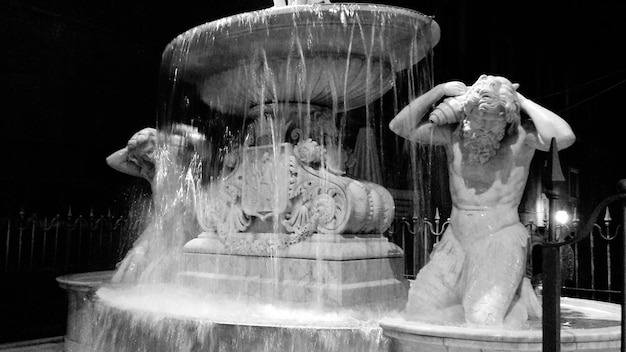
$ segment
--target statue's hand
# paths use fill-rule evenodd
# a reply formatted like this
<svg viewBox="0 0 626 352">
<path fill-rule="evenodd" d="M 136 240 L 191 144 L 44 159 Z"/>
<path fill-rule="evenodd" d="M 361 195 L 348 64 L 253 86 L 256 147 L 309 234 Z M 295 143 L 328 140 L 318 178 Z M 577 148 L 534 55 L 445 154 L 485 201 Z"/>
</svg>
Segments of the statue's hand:
<svg viewBox="0 0 626 352">
<path fill-rule="evenodd" d="M 151 127 L 149 127 L 141 130 L 137 132 L 130 138 L 129 143 L 130 144 L 138 144 L 148 142 L 154 142 L 156 137 L 156 129 Z"/>
<path fill-rule="evenodd" d="M 452 81 L 444 84 L 444 95 L 447 96 L 458 96 L 464 94 L 468 89 L 468 88 L 463 82 L 457 81 Z"/>
<path fill-rule="evenodd" d="M 452 81 L 443 84 L 443 93 L 446 98 L 429 114 L 429 121 L 438 126 L 442 126 L 447 124 L 451 124 L 460 122 L 464 116 L 461 100 L 464 98 L 456 98 L 456 97 L 464 94 L 468 89 L 464 83 L 459 81 Z"/>
</svg>

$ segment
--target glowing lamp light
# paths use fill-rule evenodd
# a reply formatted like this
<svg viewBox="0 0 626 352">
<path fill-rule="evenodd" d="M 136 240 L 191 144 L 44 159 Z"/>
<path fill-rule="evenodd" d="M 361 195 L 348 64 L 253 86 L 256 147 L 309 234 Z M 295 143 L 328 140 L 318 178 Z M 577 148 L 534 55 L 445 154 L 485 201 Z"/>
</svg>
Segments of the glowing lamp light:
<svg viewBox="0 0 626 352">
<path fill-rule="evenodd" d="M 556 220 L 558 224 L 565 224 L 568 222 L 569 218 L 569 214 L 564 210 L 560 210 L 556 212 L 555 216 L 555 220 Z"/>
</svg>

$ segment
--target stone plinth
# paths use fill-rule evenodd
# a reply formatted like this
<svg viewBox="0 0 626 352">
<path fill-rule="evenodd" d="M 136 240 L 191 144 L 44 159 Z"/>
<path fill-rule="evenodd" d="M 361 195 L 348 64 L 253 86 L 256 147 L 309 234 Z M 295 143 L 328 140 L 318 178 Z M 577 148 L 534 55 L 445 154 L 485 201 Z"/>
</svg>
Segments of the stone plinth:
<svg viewBox="0 0 626 352">
<path fill-rule="evenodd" d="M 232 243 L 247 243 L 247 247 L 266 241 L 279 234 L 261 234 L 242 233 L 231 235 L 240 238 L 239 242 L 232 240 L 226 243 L 214 235 L 204 235 L 187 243 L 184 249 L 187 270 L 179 275 L 184 284 L 203 287 L 215 293 L 258 300 L 266 302 L 274 300 L 309 304 L 325 307 L 347 307 L 373 305 L 402 309 L 406 301 L 408 285 L 404 277 L 404 264 L 401 249 L 380 235 L 313 235 L 305 241 L 274 251 L 270 254 L 248 249 L 242 250 L 232 247 Z"/>
</svg>

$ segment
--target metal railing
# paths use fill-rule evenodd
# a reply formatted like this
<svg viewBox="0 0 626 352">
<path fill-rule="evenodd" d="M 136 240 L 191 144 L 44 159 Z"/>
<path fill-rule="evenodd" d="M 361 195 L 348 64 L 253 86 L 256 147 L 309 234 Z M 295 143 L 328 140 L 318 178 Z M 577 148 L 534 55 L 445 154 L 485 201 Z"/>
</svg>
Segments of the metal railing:
<svg viewBox="0 0 626 352">
<path fill-rule="evenodd" d="M 594 223 L 588 236 L 572 243 L 563 245 L 560 250 L 563 292 L 566 296 L 621 303 L 620 274 L 624 271 L 620 267 L 622 258 L 619 252 L 624 238 L 621 224 L 615 224 L 611 218 L 606 216 L 600 223 Z M 547 228 L 531 222 L 525 225 L 529 232 L 530 251 L 528 257 L 528 274 L 532 279 L 534 284 L 540 284 L 542 280 L 541 272 L 541 252 Z M 575 237 L 580 230 L 580 219 L 574 219 L 570 224 L 557 224 L 557 238 L 564 241 L 568 241 Z"/>
<path fill-rule="evenodd" d="M 588 237 L 572 244 L 568 249 L 567 245 L 561 256 L 563 260 L 563 290 L 568 296 L 593 299 L 611 302 L 621 302 L 621 291 L 619 286 L 623 270 L 615 262 L 621 258 L 619 252 L 624 231 L 621 224 L 615 224 L 612 219 L 607 222 L 605 217 L 602 223 L 594 225 Z M 443 219 L 437 209 L 435 219 L 408 218 L 404 217 L 395 219 L 392 225 L 385 234 L 390 240 L 405 250 L 405 258 L 406 276 L 411 279 L 415 277 L 416 272 L 425 265 L 434 244 L 438 242 L 449 223 L 449 218 Z M 540 263 L 535 263 L 533 257 L 541 258 L 541 247 L 546 228 L 529 222 L 526 226 L 529 232 L 530 239 L 527 275 L 532 278 L 534 283 L 540 283 L 541 268 Z M 565 241 L 579 231 L 577 221 L 573 221 L 571 225 L 558 225 Z"/>
<path fill-rule="evenodd" d="M 555 296 L 556 304 L 546 304 L 544 293 L 544 324 L 545 326 L 546 307 L 554 306 L 556 310 L 554 326 L 549 327 L 549 333 L 556 335 L 547 340 L 544 332 L 544 351 L 560 351 L 560 328 L 558 324 L 560 320 L 559 301 L 561 290 L 560 261 L 560 247 L 575 245 L 588 238 L 593 246 L 593 238 L 594 230 L 599 230 L 600 237 L 610 241 L 616 238 L 620 228 L 626 228 L 626 179 L 619 182 L 619 193 L 607 197 L 599 203 L 589 217 L 588 221 L 582 226 L 578 226 L 567 238 L 559 239 L 556 235 L 550 234 L 543 245 L 545 250 L 548 254 L 543 256 L 552 258 L 551 263 L 544 263 L 544 270 L 554 266 L 551 271 L 546 273 L 546 278 L 551 278 L 545 282 L 544 292 L 550 291 L 550 296 Z M 622 225 L 615 229 L 614 234 L 602 231 L 602 227 L 596 223 L 602 211 L 615 202 L 621 203 L 622 215 Z M 622 242 L 622 261 L 621 314 L 622 318 L 621 327 L 621 351 L 626 351 L 626 272 L 624 262 L 626 258 L 626 241 Z M 610 245 L 607 253 L 608 277 L 611 278 Z M 610 225 L 609 218 L 605 214 L 605 228 Z M 556 233 L 556 225 L 550 232 Z M 555 198 L 559 198 L 557 193 Z"/>
<path fill-rule="evenodd" d="M 28 215 L 22 210 L 17 216 L 0 218 L 0 271 L 8 274 L 44 271 L 59 274 L 113 269 L 131 247 L 136 237 L 143 229 L 143 218 L 132 219 L 109 214 L 96 216 L 91 212 L 86 216 L 74 216 L 70 210 L 67 215 L 48 217 L 35 214 Z M 559 281 L 559 297 L 561 287 L 565 292 L 580 295 L 587 294 L 596 299 L 610 295 L 609 301 L 621 300 L 625 288 L 617 288 L 620 273 L 622 287 L 626 281 L 624 266 L 614 265 L 613 258 L 626 257 L 626 246 L 621 254 L 616 252 L 621 237 L 622 245 L 626 242 L 622 235 L 625 225 L 611 226 L 612 219 L 606 213 L 607 205 L 621 200 L 626 218 L 626 193 L 619 193 L 602 201 L 590 216 L 588 222 L 580 227 L 577 220 L 570 226 L 561 226 L 559 230 L 563 236 L 555 236 L 558 241 L 546 239 L 542 245 L 558 252 L 561 257 L 558 247 L 571 246 L 574 260 L 572 280 L 566 281 L 563 287 Z M 443 220 L 436 209 L 434 219 L 406 218 L 397 218 L 385 234 L 390 240 L 404 249 L 406 274 L 407 278 L 414 278 L 418 270 L 426 264 L 433 245 L 439 241 L 449 224 L 449 219 Z M 528 228 L 532 237 L 545 237 L 545 230 L 531 224 Z M 602 224 L 595 224 L 602 211 L 606 212 Z M 605 249 L 604 254 L 599 254 L 598 249 Z M 559 261 L 558 270 L 562 267 Z"/>
<path fill-rule="evenodd" d="M 93 214 L 74 216 L 70 210 L 65 216 L 57 215 L 49 217 L 19 212 L 17 216 L 0 218 L 0 272 L 52 271 L 66 273 L 113 269 L 131 247 L 143 225 L 142 220 L 108 214 L 97 216 Z M 560 231 L 566 244 L 571 246 L 572 265 L 568 268 L 572 274 L 564 276 L 563 289 L 568 295 L 614 302 L 621 301 L 620 275 L 625 271 L 613 262 L 623 254 L 619 254 L 620 236 L 623 232 L 622 226 L 613 224 L 610 216 L 605 215 L 600 224 L 594 223 L 589 226 L 588 236 L 572 240 L 581 230 L 576 218 L 571 225 L 561 225 Z M 438 242 L 449 224 L 449 218 L 444 220 L 436 209 L 434 219 L 397 218 L 384 235 L 405 250 L 405 265 L 407 278 L 414 278 L 418 270 L 425 265 L 434 244 Z M 545 229 L 528 223 L 529 236 L 535 239 L 543 236 Z M 532 256 L 529 256 L 529 268 L 533 267 Z M 534 241 L 532 249 L 541 244 Z"/>
<path fill-rule="evenodd" d="M 622 304 L 622 351 L 626 351 L 626 297 L 626 265 L 622 264 L 626 256 L 626 239 L 624 233 L 626 226 L 626 180 L 621 180 L 622 189 L 620 193 L 605 198 L 592 213 L 584 226 L 579 226 L 579 220 L 575 218 L 571 226 L 553 223 L 545 229 L 532 224 L 526 224 L 529 231 L 529 268 L 533 268 L 532 251 L 535 246 L 550 253 L 542 255 L 550 262 L 543 263 L 541 270 L 544 280 L 544 324 L 549 323 L 544 328 L 544 351 L 560 351 L 560 296 L 563 291 L 572 296 L 618 302 Z M 443 222 L 437 209 L 433 220 L 415 218 L 409 219 L 405 217 L 396 219 L 385 235 L 392 241 L 405 250 L 405 276 L 413 280 L 421 267 L 427 263 L 429 254 L 433 247 L 439 240 L 449 224 L 449 218 Z M 623 224 L 611 226 L 612 219 L 608 212 L 608 205 L 615 202 L 621 202 Z M 572 280 L 563 280 L 563 267 L 572 272 L 564 277 Z M 600 225 L 596 223 L 602 211 L 606 213 Z M 563 265 L 562 258 L 571 258 L 571 265 Z M 622 242 L 621 254 L 616 253 L 619 242 L 620 234 Z M 614 256 L 621 260 L 621 265 L 613 265 Z M 571 256 L 561 254 L 565 250 L 571 250 Z M 621 274 L 621 288 L 616 288 Z M 549 292 L 546 300 L 546 285 Z M 538 273 L 530 272 L 531 277 Z"/>
<path fill-rule="evenodd" d="M 435 244 L 439 241 L 449 224 L 449 218 L 442 222 L 438 209 L 436 209 L 434 218 L 432 221 L 426 218 L 420 219 L 416 217 L 411 218 L 403 217 L 395 219 L 390 228 L 386 231 L 385 236 L 391 241 L 399 246 L 404 250 L 405 264 L 405 276 L 410 279 L 414 279 L 418 271 L 428 262 L 428 258 Z"/>
<path fill-rule="evenodd" d="M 115 265 L 132 245 L 132 242 L 139 232 L 142 225 L 142 219 L 132 220 L 126 217 L 116 217 L 110 214 L 95 216 L 92 211 L 88 216 L 74 216 L 70 208 L 67 215 L 45 216 L 41 217 L 36 214 L 27 215 L 23 210 L 17 216 L 0 218 L 0 227 L 2 231 L 0 238 L 0 267 L 3 272 L 53 271 L 60 273 L 67 273 L 113 269 Z"/>
</svg>

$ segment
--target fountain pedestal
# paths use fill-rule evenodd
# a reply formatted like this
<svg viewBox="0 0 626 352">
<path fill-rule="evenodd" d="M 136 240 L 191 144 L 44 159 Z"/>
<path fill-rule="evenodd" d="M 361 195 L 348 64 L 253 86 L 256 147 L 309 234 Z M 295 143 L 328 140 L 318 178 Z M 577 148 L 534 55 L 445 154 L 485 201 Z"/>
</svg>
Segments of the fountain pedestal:
<svg viewBox="0 0 626 352">
<path fill-rule="evenodd" d="M 439 40 L 439 27 L 431 18 L 414 11 L 389 6 L 358 4 L 322 4 L 324 5 L 279 7 L 234 16 L 205 24 L 180 35 L 170 43 L 163 54 L 164 86 L 168 101 L 193 99 L 223 115 L 240 119 L 247 128 L 240 141 L 218 149 L 225 154 L 220 173 L 201 189 L 195 208 L 199 225 L 206 232 L 184 246 L 185 270 L 178 276 L 185 284 L 200 286 L 211 292 L 262 300 L 277 300 L 333 307 L 384 305 L 401 308 L 405 305 L 408 287 L 404 274 L 402 250 L 380 235 L 392 224 L 394 205 L 390 193 L 380 185 L 346 177 L 342 166 L 347 112 L 373 103 L 396 86 L 396 73 L 412 67 L 428 56 Z M 187 118 L 173 106 L 162 115 L 166 126 L 174 115 L 179 121 Z"/>
<path fill-rule="evenodd" d="M 178 275 L 185 285 L 200 287 L 203 291 L 265 302 L 283 301 L 325 307 L 379 306 L 402 309 L 406 303 L 408 286 L 404 276 L 403 251 L 380 234 L 390 226 L 394 212 L 393 197 L 380 185 L 343 176 L 340 171 L 329 166 L 337 164 L 330 158 L 324 158 L 333 148 L 332 137 L 324 148 L 310 138 L 291 143 L 246 146 L 231 155 L 232 167 L 225 177 L 200 191 L 195 206 L 198 223 L 205 232 L 184 245 L 185 270 Z M 267 115 L 256 121 L 256 141 L 272 140 L 270 131 L 287 131 L 283 126 L 298 124 Z M 266 124 L 276 126 L 271 128 L 257 126 Z"/>
<path fill-rule="evenodd" d="M 184 284 L 205 287 L 214 293 L 245 297 L 263 302 L 284 301 L 298 303 L 307 303 L 323 307 L 348 307 L 372 305 L 401 309 L 406 304 L 408 286 L 404 274 L 403 252 L 400 248 L 379 235 L 338 235 L 328 236 L 316 234 L 306 240 L 277 251 L 271 256 L 247 251 L 248 254 L 232 254 L 236 249 L 227 247 L 215 234 L 204 234 L 185 245 L 186 271 L 179 275 Z M 234 235 L 246 242 L 265 241 L 280 234 L 264 234 L 240 233 Z"/>
</svg>

